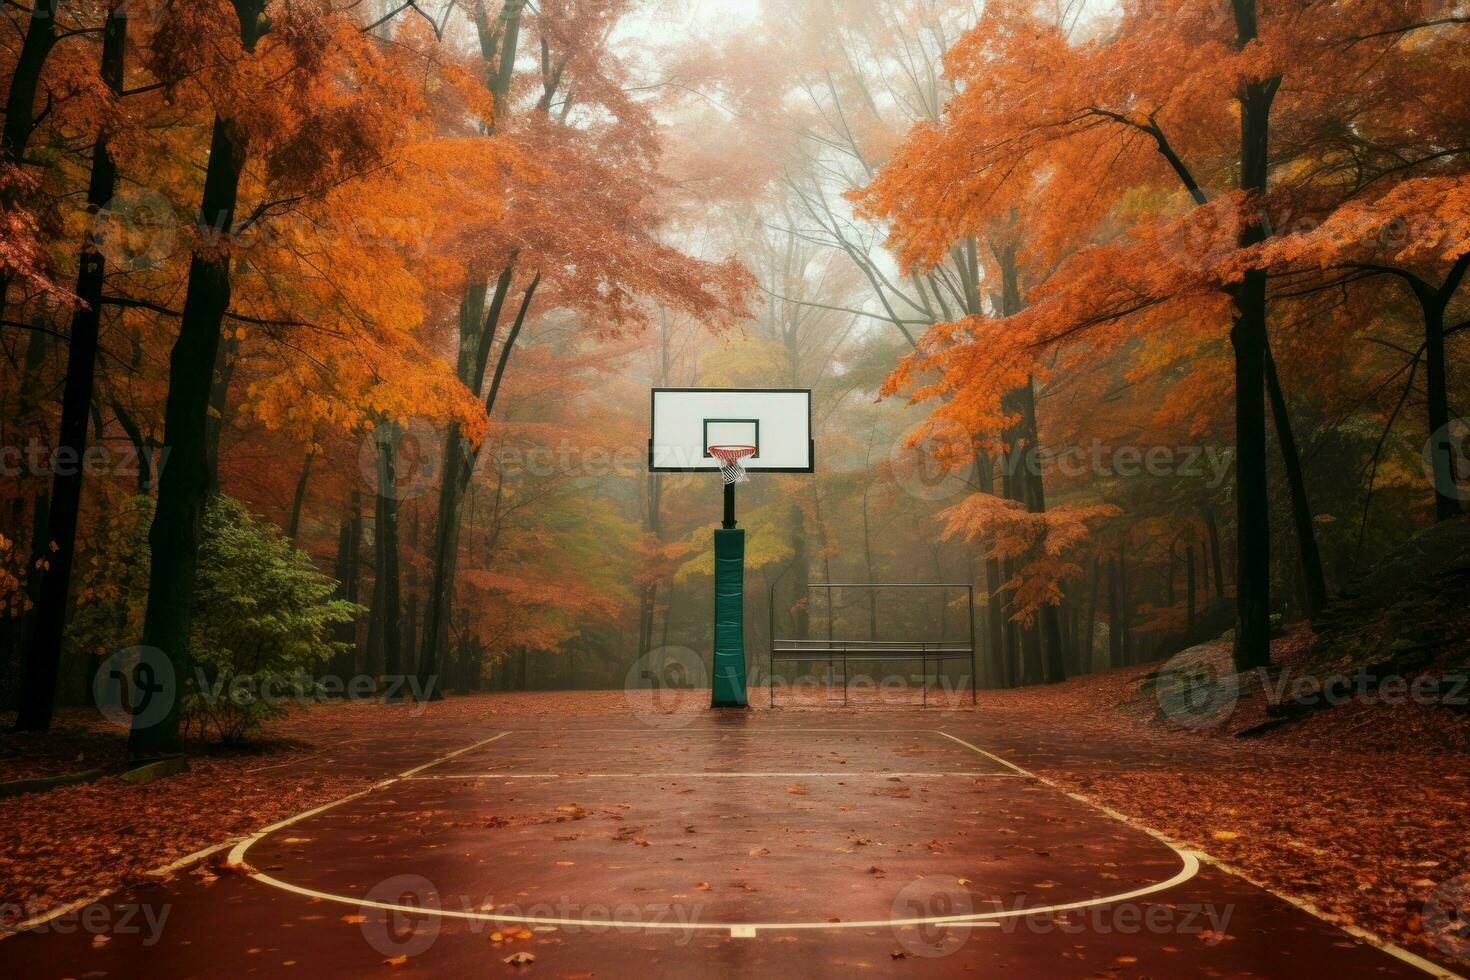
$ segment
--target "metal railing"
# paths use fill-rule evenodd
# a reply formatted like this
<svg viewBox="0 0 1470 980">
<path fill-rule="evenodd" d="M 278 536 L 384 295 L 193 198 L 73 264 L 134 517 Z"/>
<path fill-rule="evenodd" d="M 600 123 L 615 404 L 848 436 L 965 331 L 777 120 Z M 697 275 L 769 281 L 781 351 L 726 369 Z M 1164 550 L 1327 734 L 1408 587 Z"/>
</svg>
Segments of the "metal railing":
<svg viewBox="0 0 1470 980">
<path fill-rule="evenodd" d="M 972 705 L 977 701 L 974 635 L 974 591 L 972 583 L 809 583 L 807 590 L 827 590 L 828 638 L 822 639 L 776 637 L 776 582 L 772 582 L 769 590 L 770 646 L 768 657 L 768 680 L 770 704 L 775 707 L 775 662 L 828 662 L 829 700 L 836 665 L 840 660 L 842 668 L 842 704 L 848 705 L 849 660 L 917 660 L 921 661 L 922 703 L 926 708 L 929 686 L 929 666 L 932 661 L 937 667 L 949 660 L 969 658 Z M 929 640 L 839 639 L 832 637 L 832 594 L 833 589 L 964 589 L 967 597 L 968 623 L 968 641 L 938 639 Z"/>
</svg>

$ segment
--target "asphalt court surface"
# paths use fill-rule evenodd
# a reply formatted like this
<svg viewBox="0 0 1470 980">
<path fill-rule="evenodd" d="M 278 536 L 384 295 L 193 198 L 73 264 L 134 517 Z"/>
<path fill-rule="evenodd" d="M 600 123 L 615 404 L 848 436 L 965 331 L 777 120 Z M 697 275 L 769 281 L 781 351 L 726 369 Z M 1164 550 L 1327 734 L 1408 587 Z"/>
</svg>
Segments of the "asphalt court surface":
<svg viewBox="0 0 1470 980">
<path fill-rule="evenodd" d="M 657 727 L 629 717 L 570 727 L 484 728 L 451 753 L 425 756 L 361 793 L 291 819 L 240 842 L 230 856 L 246 871 L 206 883 L 185 874 L 150 890 L 149 901 L 169 901 L 172 919 L 152 946 L 120 937 L 99 950 L 57 933 L 15 936 L 3 949 L 38 976 L 133 975 L 347 975 L 390 967 L 399 976 L 530 970 L 549 976 L 849 975 L 854 969 L 962 976 L 999 971 L 1021 976 L 1426 976 L 1424 970 L 1362 942 L 1173 845 L 1039 779 L 936 714 L 828 726 L 753 713 L 697 716 L 681 727 Z M 520 968 L 502 962 L 518 950 L 536 958 Z M 384 754 L 398 761 L 414 755 L 396 744 Z"/>
</svg>

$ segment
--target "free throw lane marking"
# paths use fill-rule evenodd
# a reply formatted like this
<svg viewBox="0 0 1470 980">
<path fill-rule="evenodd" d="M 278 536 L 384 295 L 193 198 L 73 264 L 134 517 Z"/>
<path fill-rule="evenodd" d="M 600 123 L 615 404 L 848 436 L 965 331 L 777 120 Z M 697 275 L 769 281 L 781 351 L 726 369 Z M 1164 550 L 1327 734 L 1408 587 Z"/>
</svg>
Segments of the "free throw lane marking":
<svg viewBox="0 0 1470 980">
<path fill-rule="evenodd" d="M 412 781 L 494 779 L 623 779 L 760 778 L 908 779 L 934 779 L 955 777 L 970 778 L 1021 778 L 1020 774 L 1011 772 L 939 771 L 914 772 L 874 771 L 835 772 L 719 771 L 653 772 L 564 772 L 520 773 L 508 772 L 421 775 L 401 778 Z"/>
</svg>

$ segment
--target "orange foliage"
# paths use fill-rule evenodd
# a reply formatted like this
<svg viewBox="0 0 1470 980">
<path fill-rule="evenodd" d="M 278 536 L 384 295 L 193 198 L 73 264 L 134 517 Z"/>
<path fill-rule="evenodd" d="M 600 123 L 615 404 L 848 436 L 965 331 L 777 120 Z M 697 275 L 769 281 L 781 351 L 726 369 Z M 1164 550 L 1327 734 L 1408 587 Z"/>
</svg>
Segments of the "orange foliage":
<svg viewBox="0 0 1470 980">
<path fill-rule="evenodd" d="M 1062 598 L 1062 582 L 1081 573 L 1081 568 L 1069 558 L 1100 523 L 1122 512 L 1115 505 L 1067 506 L 1054 507 L 1045 513 L 1029 513 L 1021 502 L 999 498 L 991 494 L 975 493 L 940 513 L 944 537 L 985 542 L 989 553 L 1005 561 L 1020 559 L 1015 576 L 1000 586 L 1000 590 L 1012 593 L 1008 601 L 1012 618 L 1029 626 L 1041 606 L 1058 604 Z"/>
</svg>

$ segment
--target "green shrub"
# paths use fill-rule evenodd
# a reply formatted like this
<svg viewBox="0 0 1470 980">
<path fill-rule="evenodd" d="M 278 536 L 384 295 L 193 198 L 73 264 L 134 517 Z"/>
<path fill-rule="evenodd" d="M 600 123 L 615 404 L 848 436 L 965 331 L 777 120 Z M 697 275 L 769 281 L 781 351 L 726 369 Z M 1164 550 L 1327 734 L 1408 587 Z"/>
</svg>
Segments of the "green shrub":
<svg viewBox="0 0 1470 980">
<path fill-rule="evenodd" d="M 224 741 L 238 741 L 292 701 L 310 699 L 321 693 L 315 678 L 316 669 L 345 647 L 332 639 L 337 625 L 351 621 L 359 607 L 334 597 L 338 584 L 322 572 L 273 525 L 256 517 L 241 503 L 225 496 L 211 500 L 204 519 L 196 581 L 190 652 L 192 660 L 182 684 L 181 714 L 186 727 L 196 726 L 202 738 L 212 729 Z M 137 635 L 146 601 L 148 569 L 146 534 L 152 515 L 152 500 L 137 497 L 125 509 L 108 539 L 112 554 L 91 564 L 95 576 L 108 587 L 84 587 L 69 635 L 74 644 L 99 653 L 127 645 L 122 638 Z"/>
</svg>

